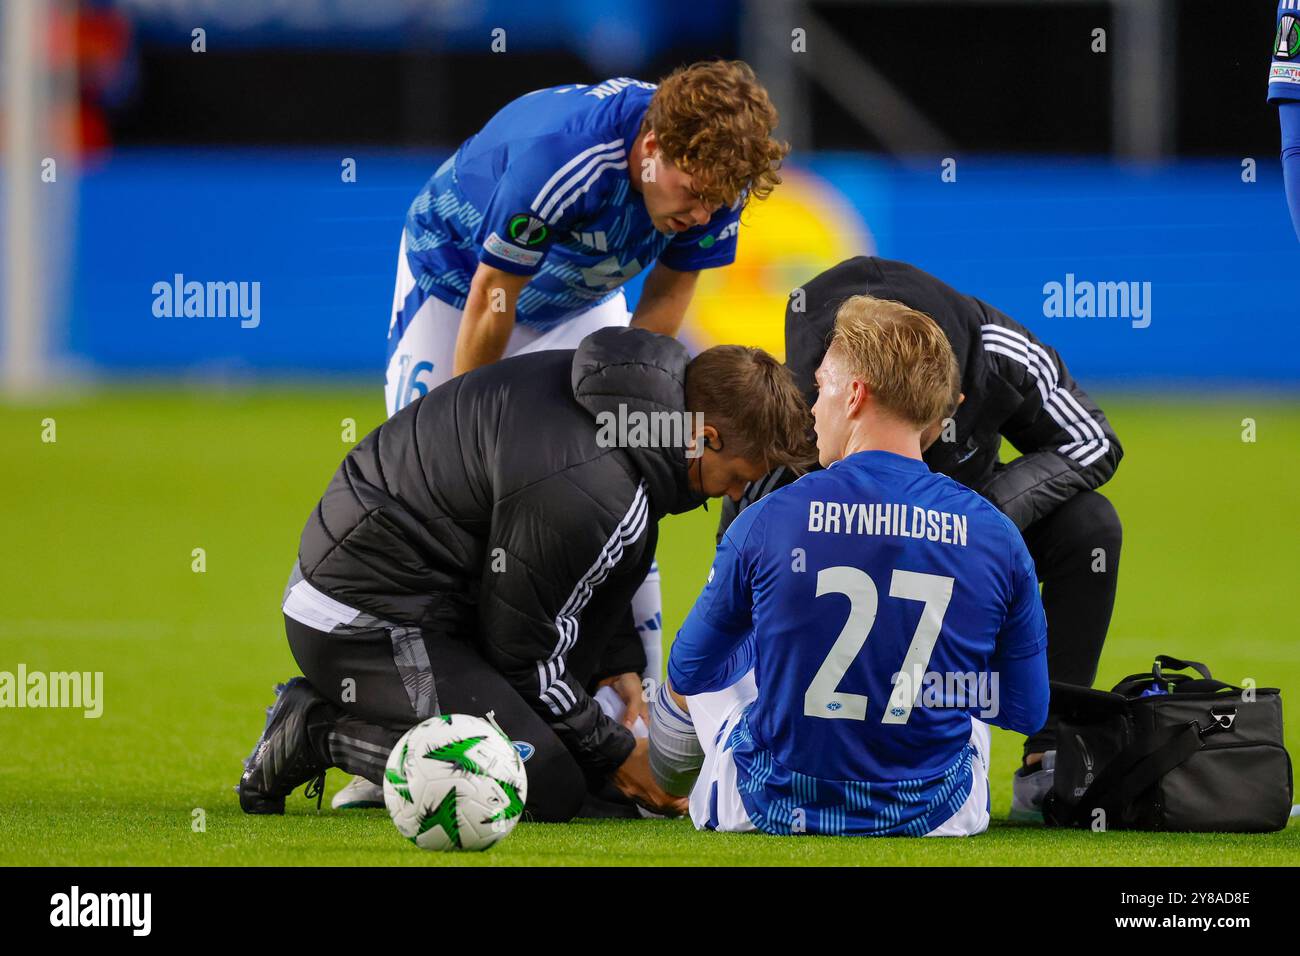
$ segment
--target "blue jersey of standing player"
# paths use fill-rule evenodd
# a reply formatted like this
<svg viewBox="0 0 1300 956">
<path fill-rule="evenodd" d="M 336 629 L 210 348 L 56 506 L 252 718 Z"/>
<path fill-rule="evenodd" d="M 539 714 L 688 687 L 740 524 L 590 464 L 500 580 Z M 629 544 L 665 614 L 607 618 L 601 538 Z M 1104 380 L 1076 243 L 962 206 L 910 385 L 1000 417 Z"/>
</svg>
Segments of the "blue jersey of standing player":
<svg viewBox="0 0 1300 956">
<path fill-rule="evenodd" d="M 1015 525 L 986 499 L 916 460 L 881 451 L 864 451 L 796 481 L 743 510 L 724 535 L 707 583 L 671 648 L 668 672 L 673 689 L 687 695 L 721 690 L 754 667 L 758 693 L 730 736 L 741 800 L 756 828 L 771 833 L 807 832 L 858 835 L 925 834 L 950 818 L 968 798 L 972 784 L 971 716 L 1027 734 L 1043 725 L 1047 710 L 1046 625 L 1032 560 Z"/>
<path fill-rule="evenodd" d="M 1298 238 L 1300 238 L 1300 0 L 1279 0 L 1276 29 L 1273 40 L 1268 89 L 1268 101 L 1278 105 L 1282 144 L 1282 158 L 1285 190 L 1293 224 Z"/>
<path fill-rule="evenodd" d="M 737 225 L 743 202 L 717 210 L 708 223 L 668 236 L 655 229 L 639 192 L 632 188 L 629 159 L 656 85 L 628 78 L 615 78 L 596 85 L 568 85 L 535 91 L 509 103 L 437 170 L 410 207 L 405 224 L 406 252 L 417 284 L 414 296 L 432 296 L 463 309 L 479 261 L 513 274 L 532 276 L 517 300 L 517 323 L 544 331 L 611 298 L 622 285 L 658 260 L 680 272 L 727 265 L 735 259 Z M 420 303 L 410 303 L 406 315 L 414 315 Z"/>
</svg>

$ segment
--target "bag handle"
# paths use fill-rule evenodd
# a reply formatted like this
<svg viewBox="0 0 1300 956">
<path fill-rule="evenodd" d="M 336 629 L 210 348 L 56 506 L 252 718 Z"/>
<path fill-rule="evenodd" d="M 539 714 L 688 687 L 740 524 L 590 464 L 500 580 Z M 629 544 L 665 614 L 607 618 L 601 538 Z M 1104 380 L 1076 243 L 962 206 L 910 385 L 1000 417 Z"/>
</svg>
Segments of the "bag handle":
<svg viewBox="0 0 1300 956">
<path fill-rule="evenodd" d="M 1126 748 L 1100 773 L 1076 804 L 1069 815 L 1071 824 L 1081 826 L 1088 825 L 1087 815 L 1097 808 L 1102 808 L 1107 814 L 1118 813 L 1147 789 L 1199 750 L 1205 737 L 1230 729 L 1235 718 L 1235 707 L 1231 714 L 1211 712 L 1214 722 L 1204 730 L 1196 720 L 1166 728 L 1147 741 Z"/>
<path fill-rule="evenodd" d="M 1152 674 L 1158 680 L 1166 679 L 1162 672 L 1162 667 L 1167 667 L 1173 670 L 1180 670 L 1191 668 L 1195 670 L 1206 680 L 1211 680 L 1212 676 L 1208 667 L 1203 663 L 1195 661 L 1185 660 L 1162 654 L 1156 656 L 1153 665 Z"/>
</svg>

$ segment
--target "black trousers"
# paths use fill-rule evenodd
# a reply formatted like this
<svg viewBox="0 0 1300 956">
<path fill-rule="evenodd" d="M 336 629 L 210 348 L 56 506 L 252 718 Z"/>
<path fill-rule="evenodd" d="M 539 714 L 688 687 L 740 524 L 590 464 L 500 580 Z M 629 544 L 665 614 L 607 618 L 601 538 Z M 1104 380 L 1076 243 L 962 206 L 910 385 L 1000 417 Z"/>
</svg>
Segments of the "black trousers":
<svg viewBox="0 0 1300 956">
<path fill-rule="evenodd" d="M 1096 491 L 1085 491 L 1069 499 L 1058 509 L 1026 528 L 1022 534 L 1035 563 L 1042 590 L 1048 633 L 1047 660 L 1050 679 L 1090 687 L 1094 680 L 1115 602 L 1123 530 L 1115 509 L 1108 499 Z M 1024 754 L 1036 753 L 1055 748 L 1056 734 L 1055 720 L 1051 717 L 1045 727 L 1025 740 Z"/>
<path fill-rule="evenodd" d="M 525 765 L 528 781 L 525 813 L 529 819 L 545 822 L 567 821 L 579 813 L 587 793 L 587 781 L 576 761 L 545 722 L 469 642 L 445 635 L 421 636 L 427 662 L 407 650 L 400 666 L 395 657 L 391 631 L 385 627 L 324 632 L 285 616 L 289 646 L 305 678 L 342 712 L 317 747 L 330 764 L 380 784 L 387 756 L 403 732 L 428 717 L 443 713 L 459 713 L 485 717 L 488 712 L 512 741 L 528 743 L 534 748 Z M 427 685 L 429 670 L 433 675 L 433 696 L 414 694 L 412 687 L 421 680 Z M 420 660 L 419 672 L 410 664 L 413 657 Z M 417 700 L 426 712 L 416 713 Z"/>
</svg>

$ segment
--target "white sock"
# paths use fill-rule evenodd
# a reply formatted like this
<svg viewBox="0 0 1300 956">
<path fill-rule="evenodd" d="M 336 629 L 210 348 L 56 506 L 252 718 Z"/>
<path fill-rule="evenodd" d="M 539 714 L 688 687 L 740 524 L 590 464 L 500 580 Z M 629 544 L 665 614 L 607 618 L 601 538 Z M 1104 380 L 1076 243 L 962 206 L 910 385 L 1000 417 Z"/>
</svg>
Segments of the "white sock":
<svg viewBox="0 0 1300 956">
<path fill-rule="evenodd" d="M 666 684 L 661 684 L 657 693 L 650 703 L 649 759 L 652 772 L 658 785 L 671 795 L 682 796 L 689 794 L 702 767 L 704 753 L 689 714 L 679 707 L 668 691 Z"/>
</svg>

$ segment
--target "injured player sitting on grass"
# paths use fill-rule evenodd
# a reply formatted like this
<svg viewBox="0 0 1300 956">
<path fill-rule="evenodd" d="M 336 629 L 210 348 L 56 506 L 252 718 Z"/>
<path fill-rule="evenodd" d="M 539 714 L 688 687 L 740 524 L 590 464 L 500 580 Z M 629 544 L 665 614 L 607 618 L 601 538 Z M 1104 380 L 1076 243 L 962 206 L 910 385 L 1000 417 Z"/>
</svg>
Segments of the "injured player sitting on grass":
<svg viewBox="0 0 1300 956">
<path fill-rule="evenodd" d="M 1048 704 L 1045 619 L 1032 561 L 1016 526 L 987 499 L 926 467 L 921 454 L 960 399 L 957 365 L 945 335 L 929 317 L 899 303 L 854 295 L 839 308 L 830 346 L 815 375 L 819 391 L 813 410 L 821 470 L 804 476 L 747 507 L 725 531 L 705 586 L 669 652 L 668 679 L 651 706 L 650 759 L 657 783 L 669 793 L 689 795 L 689 813 L 697 829 L 778 834 L 965 836 L 983 832 L 989 823 L 988 723 L 1023 733 L 1042 727 Z M 852 521 L 827 522 L 829 512 L 859 516 Z"/>
<path fill-rule="evenodd" d="M 654 559 L 658 518 L 694 508 L 709 497 L 740 495 L 746 485 L 777 464 L 809 465 L 808 409 L 788 370 L 759 349 L 719 345 L 693 358 L 672 338 L 638 329 L 610 328 L 591 333 L 575 350 L 551 350 L 512 357 L 453 379 L 402 409 L 349 451 L 305 527 L 283 604 L 289 646 L 303 674 L 282 688 L 238 785 L 241 806 L 248 813 L 283 813 L 286 794 L 337 766 L 378 784 L 391 749 L 406 729 L 439 714 L 493 715 L 526 761 L 528 817 L 561 822 L 581 813 L 636 816 L 637 805 L 662 812 L 683 812 L 685 803 L 661 791 L 650 774 L 647 741 L 631 730 L 646 711 L 640 678 L 646 656 L 631 614 L 632 599 Z M 613 435 L 600 421 L 661 420 L 665 414 L 680 418 L 683 428 Z M 619 722 L 595 699 L 605 686 L 630 707 Z M 592 793 L 614 797 L 592 808 Z"/>
</svg>

